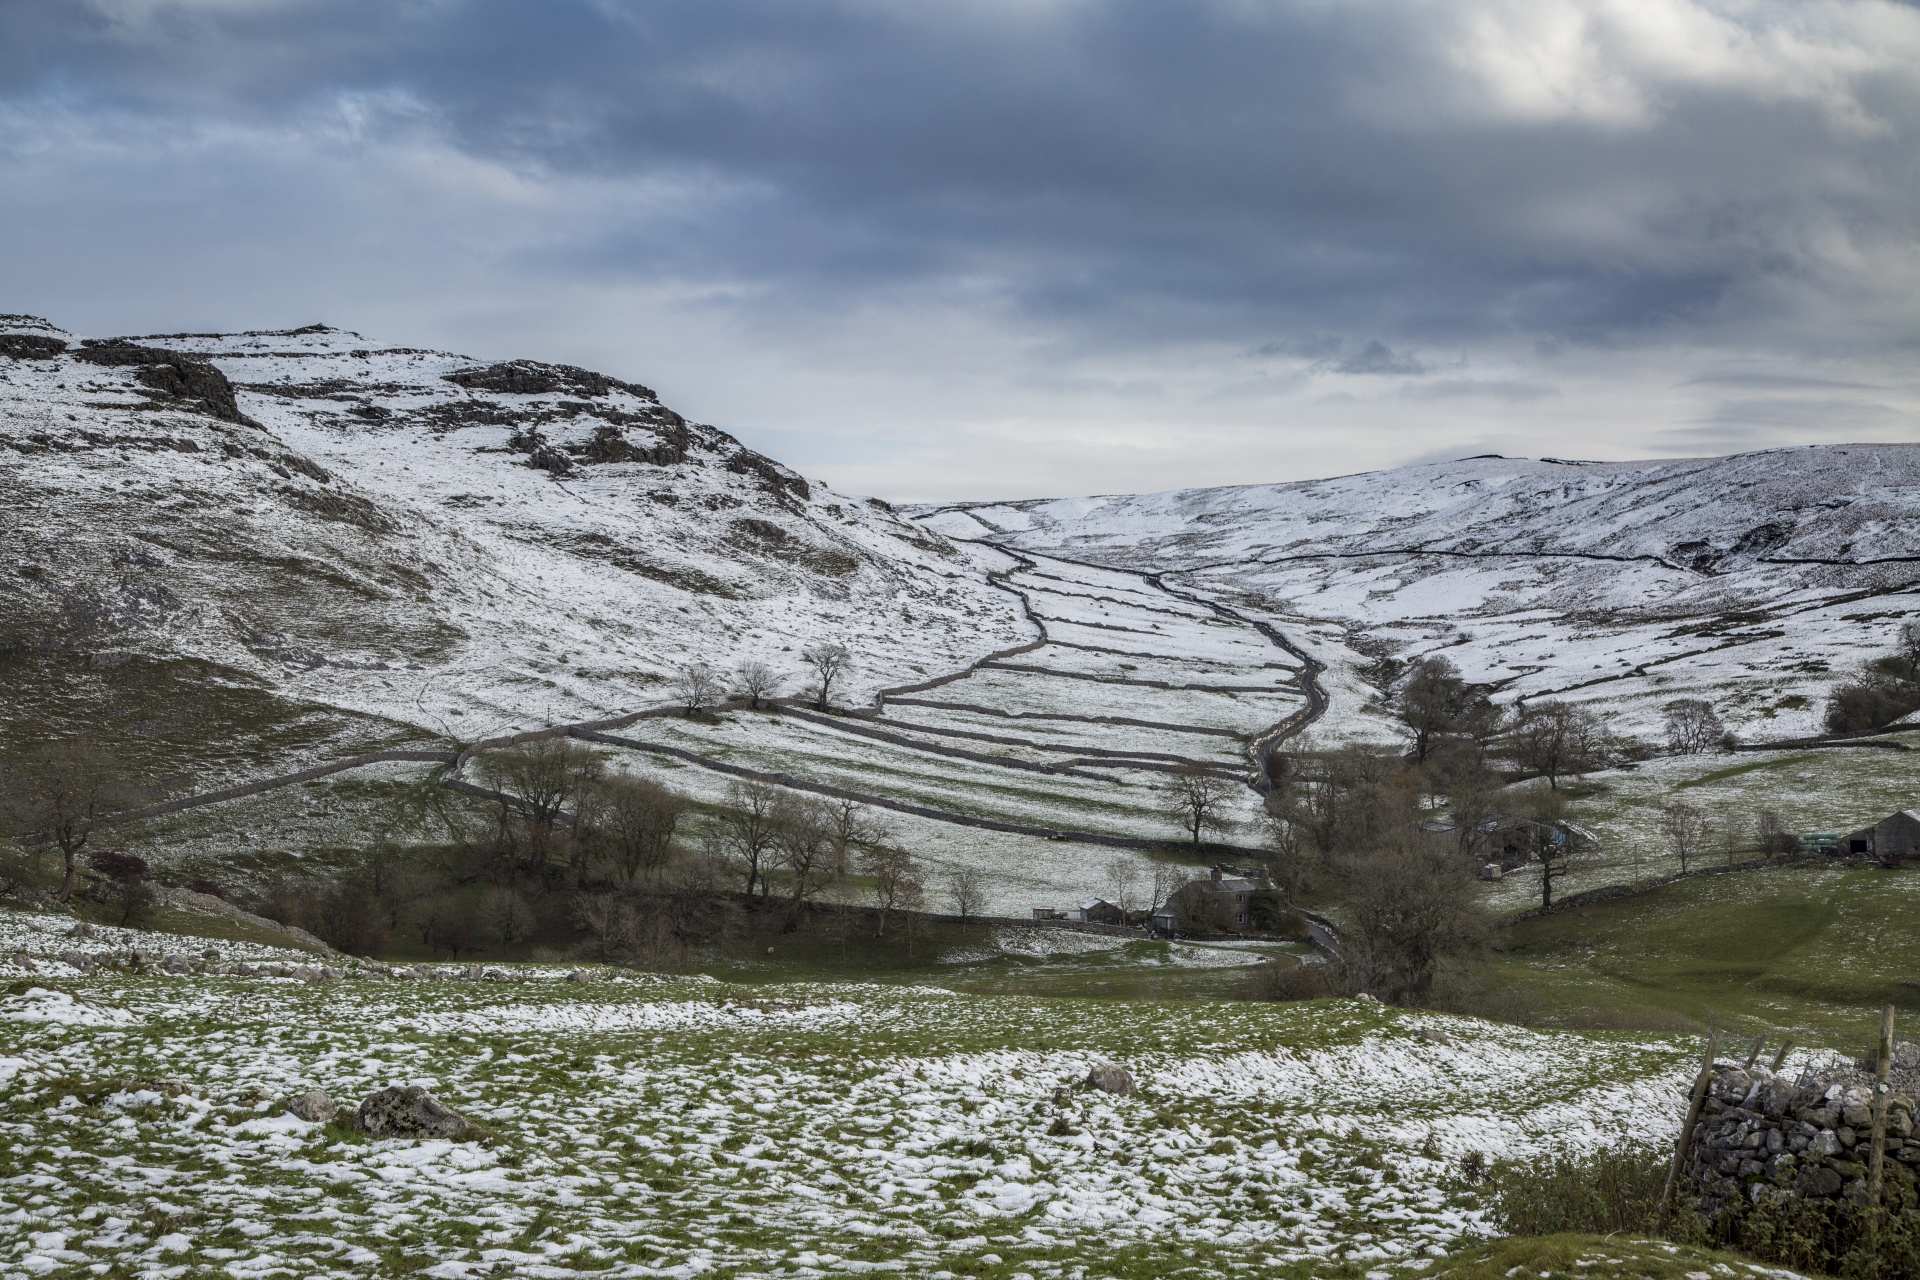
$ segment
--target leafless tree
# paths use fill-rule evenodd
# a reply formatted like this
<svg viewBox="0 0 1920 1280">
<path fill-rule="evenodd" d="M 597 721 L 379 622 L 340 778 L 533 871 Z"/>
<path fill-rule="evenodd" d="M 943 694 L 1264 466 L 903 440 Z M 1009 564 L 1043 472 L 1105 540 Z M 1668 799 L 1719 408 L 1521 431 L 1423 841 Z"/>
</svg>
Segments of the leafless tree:
<svg viewBox="0 0 1920 1280">
<path fill-rule="evenodd" d="M 953 904 L 955 912 L 962 920 L 970 920 L 979 914 L 984 906 L 986 891 L 985 875 L 976 867 L 958 867 L 950 870 L 945 877 L 949 896 Z"/>
<path fill-rule="evenodd" d="M 843 877 L 852 871 L 857 850 L 879 844 L 891 839 L 892 829 L 867 806 L 845 796 L 825 802 L 833 836 L 833 852 L 832 874 L 836 877 Z"/>
<path fill-rule="evenodd" d="M 1148 908 L 1149 914 L 1156 913 L 1168 903 L 1178 891 L 1191 881 L 1192 877 L 1187 869 L 1171 863 L 1156 863 L 1152 874 Z"/>
<path fill-rule="evenodd" d="M 790 918 L 796 917 L 802 906 L 834 880 L 837 869 L 836 850 L 841 829 L 834 808 L 812 797 L 790 794 L 782 797 L 775 810 L 773 836 L 774 861 L 788 876 L 788 909 Z"/>
<path fill-rule="evenodd" d="M 1676 754 L 1699 754 L 1720 745 L 1728 736 L 1725 726 L 1711 704 L 1701 699 L 1678 699 L 1664 704 L 1665 733 L 1671 750 Z"/>
<path fill-rule="evenodd" d="M 697 662 L 682 666 L 675 675 L 674 688 L 685 715 L 693 717 L 724 698 L 724 690 L 720 677 L 706 664 Z"/>
<path fill-rule="evenodd" d="M 1446 814 L 1453 825 L 1455 843 L 1464 859 L 1479 857 L 1489 830 L 1487 820 L 1504 809 L 1504 784 L 1501 777 L 1488 768 L 1479 746 L 1468 741 L 1455 741 L 1438 746 L 1418 772 L 1425 792 L 1432 802 L 1444 802 Z"/>
<path fill-rule="evenodd" d="M 493 886 L 482 895 L 479 914 L 480 920 L 502 947 L 509 947 L 526 937 L 533 927 L 535 919 L 531 906 L 523 894 L 511 887 Z"/>
<path fill-rule="evenodd" d="M 1678 859 L 1683 875 L 1688 869 L 1690 859 L 1699 854 L 1705 845 L 1711 832 L 1711 825 L 1707 816 L 1699 809 L 1681 800 L 1670 800 L 1661 807 L 1658 828 L 1665 843 Z"/>
<path fill-rule="evenodd" d="M 1755 819 L 1755 844 L 1762 853 L 1769 856 L 1776 856 L 1798 852 L 1799 845 L 1795 834 L 1788 829 L 1782 817 L 1776 810 L 1762 810 Z"/>
<path fill-rule="evenodd" d="M 1450 738 L 1465 737 L 1482 742 L 1497 729 L 1501 715 L 1482 689 L 1465 681 L 1451 661 L 1443 656 L 1431 656 L 1413 662 L 1393 698 L 1394 709 L 1413 745 L 1416 760 L 1423 763 L 1437 744 Z"/>
<path fill-rule="evenodd" d="M 555 825 L 570 800 L 583 788 L 602 776 L 601 757 L 577 742 L 562 736 L 546 736 L 482 754 L 476 763 L 481 777 L 490 787 L 515 801 L 533 829 L 535 866 L 544 864 L 553 843 Z M 504 836 L 509 829 L 510 801 L 501 801 L 501 831 Z"/>
<path fill-rule="evenodd" d="M 1201 765 L 1188 763 L 1175 768 L 1162 786 L 1160 801 L 1162 812 L 1188 835 L 1195 849 L 1199 849 L 1203 833 L 1227 831 L 1235 825 L 1230 816 L 1230 801 L 1236 790 L 1236 785 Z"/>
<path fill-rule="evenodd" d="M 869 877 L 878 911 L 877 932 L 883 937 L 891 915 L 897 911 L 908 911 L 920 907 L 924 897 L 924 889 L 918 877 L 918 865 L 905 849 L 892 845 L 881 845 L 865 851 L 860 860 L 860 870 Z"/>
<path fill-rule="evenodd" d="M 832 686 L 846 673 L 851 661 L 851 655 L 845 647 L 836 643 L 821 643 L 806 649 L 800 657 L 813 674 L 813 691 L 817 711 L 826 712 L 829 708 Z"/>
<path fill-rule="evenodd" d="M 1266 847 L 1269 851 L 1269 863 L 1275 880 L 1290 905 L 1297 902 L 1321 859 L 1318 851 L 1312 847 L 1301 826 L 1283 811 L 1269 807 L 1265 814 Z"/>
<path fill-rule="evenodd" d="M 744 890 L 749 899 L 757 893 L 763 900 L 771 894 L 769 874 L 773 864 L 781 798 L 780 790 L 768 784 L 742 780 L 729 787 L 727 805 L 709 831 L 718 857 L 734 868 L 744 881 Z"/>
<path fill-rule="evenodd" d="M 592 789 L 598 797 L 603 840 L 628 885 L 640 879 L 656 880 L 671 856 L 674 836 L 689 807 L 684 799 L 658 783 L 631 775 L 618 774 L 607 777 Z"/>
<path fill-rule="evenodd" d="M 1106 870 L 1104 891 L 1107 901 L 1129 916 L 1140 907 L 1143 875 L 1138 860 L 1122 854 L 1109 861 Z"/>
<path fill-rule="evenodd" d="M 763 704 L 777 697 L 786 677 L 767 664 L 757 660 L 744 660 L 735 666 L 735 678 L 738 688 L 749 700 L 752 709 L 759 710 Z"/>
<path fill-rule="evenodd" d="M 151 788 L 143 788 L 129 778 L 109 754 L 93 744 L 75 741 L 39 749 L 10 763 L 0 775 L 0 811 L 10 832 L 24 840 L 37 837 L 51 842 L 62 854 L 64 874 L 59 896 L 63 902 L 72 900 L 79 872 L 79 857 L 97 830 L 116 813 L 157 797 Z"/>
<path fill-rule="evenodd" d="M 1560 776 L 1579 775 L 1600 766 L 1604 743 L 1604 730 L 1600 717 L 1587 707 L 1558 701 L 1544 701 L 1527 706 L 1506 738 L 1517 763 L 1532 773 L 1546 776 L 1555 790 Z"/>
<path fill-rule="evenodd" d="M 1398 1004 L 1418 1004 L 1427 999 L 1441 965 L 1478 947 L 1486 937 L 1486 919 L 1470 866 L 1446 845 L 1424 839 L 1413 821 L 1389 822 L 1387 834 L 1377 842 L 1343 852 L 1335 862 L 1345 920 L 1342 939 L 1359 986 L 1383 1000 Z"/>
</svg>

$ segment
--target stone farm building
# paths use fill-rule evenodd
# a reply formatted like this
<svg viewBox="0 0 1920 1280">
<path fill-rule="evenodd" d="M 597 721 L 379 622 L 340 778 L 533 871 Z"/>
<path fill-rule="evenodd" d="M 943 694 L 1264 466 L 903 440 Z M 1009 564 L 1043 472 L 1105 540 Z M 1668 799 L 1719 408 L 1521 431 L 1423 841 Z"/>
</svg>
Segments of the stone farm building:
<svg viewBox="0 0 1920 1280">
<path fill-rule="evenodd" d="M 1870 857 L 1885 862 L 1920 858 L 1920 810 L 1908 810 L 1890 815 L 1873 825 L 1847 834 L 1839 841 L 1839 852 Z"/>
<path fill-rule="evenodd" d="M 1153 932 L 1164 935 L 1262 932 L 1273 928 L 1278 896 L 1264 868 L 1251 872 L 1215 865 L 1208 878 L 1182 885 L 1151 918 Z"/>
</svg>

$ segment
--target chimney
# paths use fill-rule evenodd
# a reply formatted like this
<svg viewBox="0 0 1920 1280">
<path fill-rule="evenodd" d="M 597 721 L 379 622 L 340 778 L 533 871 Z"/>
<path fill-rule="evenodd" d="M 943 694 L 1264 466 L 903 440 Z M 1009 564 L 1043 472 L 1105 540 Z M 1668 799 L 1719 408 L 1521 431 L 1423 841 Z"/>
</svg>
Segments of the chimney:
<svg viewBox="0 0 1920 1280">
<path fill-rule="evenodd" d="M 1222 868 L 1218 865 L 1214 865 L 1211 870 L 1211 879 L 1213 883 L 1218 884 L 1222 878 Z"/>
</svg>

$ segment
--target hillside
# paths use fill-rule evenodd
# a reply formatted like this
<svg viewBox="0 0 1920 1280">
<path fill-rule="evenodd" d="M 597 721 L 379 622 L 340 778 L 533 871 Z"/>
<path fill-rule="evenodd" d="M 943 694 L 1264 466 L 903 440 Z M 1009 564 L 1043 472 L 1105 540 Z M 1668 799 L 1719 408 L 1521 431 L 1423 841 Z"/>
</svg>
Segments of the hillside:
<svg viewBox="0 0 1920 1280">
<path fill-rule="evenodd" d="M 1484 457 L 1315 481 L 1097 498 L 946 505 L 915 509 L 922 524 L 950 535 L 1130 569 L 1177 573 L 1180 584 L 1258 611 L 1292 629 L 1329 667 L 1327 733 L 1369 732 L 1364 705 L 1380 691 L 1382 658 L 1409 659 L 1443 651 L 1470 678 L 1496 685 L 1506 699 L 1551 694 L 1604 701 L 1620 729 L 1651 737 L 1658 730 L 1660 704 L 1676 696 L 1709 696 L 1743 737 L 1771 739 L 1814 732 L 1828 686 L 1890 643 L 1907 617 L 1920 615 L 1913 593 L 1920 576 L 1920 445 L 1857 445 L 1776 450 L 1724 458 L 1634 463 L 1593 463 Z"/>
<path fill-rule="evenodd" d="M 0 651 L 10 694 L 0 706 L 0 738 L 15 741 L 87 728 L 205 784 L 419 738 L 469 740 L 500 732 L 615 715 L 668 700 L 663 681 L 684 662 L 756 659 L 797 671 L 799 650 L 817 639 L 839 640 L 856 653 L 847 700 L 953 668 L 1030 636 L 1011 597 L 989 585 L 973 554 L 900 519 L 882 503 L 845 498 L 665 407 L 649 389 L 571 367 L 386 346 L 323 325 L 287 332 L 84 340 L 30 316 L 0 319 Z"/>
</svg>

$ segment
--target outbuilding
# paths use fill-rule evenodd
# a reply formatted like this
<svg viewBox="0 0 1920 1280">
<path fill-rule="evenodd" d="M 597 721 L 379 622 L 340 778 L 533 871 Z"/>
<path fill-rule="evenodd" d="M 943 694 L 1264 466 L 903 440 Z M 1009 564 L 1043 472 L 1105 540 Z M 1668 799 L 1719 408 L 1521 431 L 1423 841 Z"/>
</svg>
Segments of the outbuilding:
<svg viewBox="0 0 1920 1280">
<path fill-rule="evenodd" d="M 1847 854 L 1869 857 L 1884 862 L 1899 861 L 1920 856 L 1920 810 L 1907 810 L 1890 815 L 1873 825 L 1847 834 L 1840 840 L 1840 850 Z"/>
</svg>

